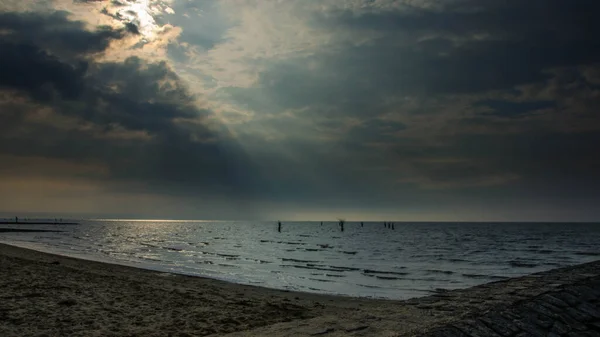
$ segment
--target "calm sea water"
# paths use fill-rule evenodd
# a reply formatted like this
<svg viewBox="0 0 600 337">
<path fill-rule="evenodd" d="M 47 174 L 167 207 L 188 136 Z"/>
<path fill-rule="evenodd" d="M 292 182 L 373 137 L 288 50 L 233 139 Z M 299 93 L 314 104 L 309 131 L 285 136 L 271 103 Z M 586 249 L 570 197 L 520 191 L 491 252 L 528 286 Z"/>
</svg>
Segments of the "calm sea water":
<svg viewBox="0 0 600 337">
<path fill-rule="evenodd" d="M 34 226 L 19 225 L 18 227 L 64 230 L 60 233 L 0 233 L 0 241 L 49 252 L 88 259 L 118 263 L 167 272 L 204 276 L 235 282 L 289 290 L 368 297 L 400 299 L 429 295 L 441 289 L 456 289 L 546 270 L 600 259 L 600 224 L 487 223 L 395 223 L 394 230 L 386 228 L 382 222 L 346 223 L 344 233 L 335 222 L 285 222 L 279 234 L 276 222 L 129 221 L 82 221 L 80 225 Z"/>
</svg>

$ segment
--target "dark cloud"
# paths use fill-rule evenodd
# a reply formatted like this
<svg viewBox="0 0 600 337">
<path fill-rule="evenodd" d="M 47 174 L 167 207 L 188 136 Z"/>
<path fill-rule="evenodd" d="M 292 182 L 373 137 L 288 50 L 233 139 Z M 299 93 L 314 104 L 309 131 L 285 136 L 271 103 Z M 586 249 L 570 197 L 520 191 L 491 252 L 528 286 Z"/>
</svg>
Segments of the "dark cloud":
<svg viewBox="0 0 600 337">
<path fill-rule="evenodd" d="M 51 100 L 54 92 L 67 99 L 76 99 L 81 93 L 82 78 L 87 68 L 87 63 L 83 61 L 77 67 L 60 61 L 55 57 L 31 44 L 24 44 L 0 42 L 0 71 L 3 75 L 0 79 L 0 86 L 27 91 L 33 98 L 41 100 Z"/>
<path fill-rule="evenodd" d="M 4 42 L 9 42 L 34 45 L 43 50 L 52 49 L 53 53 L 65 58 L 76 55 L 86 55 L 104 51 L 112 40 L 122 38 L 125 31 L 106 26 L 99 27 L 94 31 L 86 30 L 84 22 L 69 20 L 69 12 L 57 11 L 50 14 L 44 14 L 32 12 L 20 13 L 0 13 L 0 28 L 8 32 L 2 36 Z"/>
<path fill-rule="evenodd" d="M 377 35 L 367 43 L 338 45 L 306 57 L 269 63 L 260 78 L 261 93 L 267 93 L 268 97 L 259 103 L 270 102 L 273 109 L 286 108 L 299 108 L 311 105 L 334 105 L 345 114 L 358 111 L 376 113 L 380 102 L 386 97 L 407 95 L 420 96 L 484 93 L 491 90 L 511 90 L 519 85 L 543 82 L 551 79 L 550 69 L 600 63 L 600 43 L 596 37 L 600 29 L 600 24 L 591 14 L 600 10 L 600 5 L 592 1 L 572 2 L 553 0 L 528 2 L 518 1 L 460 1 L 447 4 L 441 9 L 414 9 L 395 12 L 382 11 L 359 14 L 348 11 L 328 13 L 313 23 L 326 27 L 352 31 L 379 31 Z M 253 93 L 244 94 L 238 91 L 233 93 L 234 99 L 254 106 Z"/>
<path fill-rule="evenodd" d="M 514 102 L 499 100 L 485 100 L 474 103 L 475 106 L 483 106 L 488 108 L 491 110 L 482 114 L 507 118 L 517 118 L 525 116 L 540 110 L 554 108 L 556 107 L 556 103 L 551 101 L 536 101 Z"/>
<path fill-rule="evenodd" d="M 233 142 L 229 143 L 226 134 L 218 133 L 204 121 L 212 112 L 196 107 L 196 98 L 187 91 L 179 79 L 164 62 L 149 63 L 133 56 L 122 62 L 95 62 L 92 55 L 108 47 L 110 40 L 119 37 L 105 29 L 94 32 L 85 31 L 80 23 L 69 21 L 64 13 L 45 15 L 9 14 L 2 15 L 10 20 L 1 21 L 4 28 L 20 32 L 9 35 L 9 42 L 2 42 L 0 49 L 0 87 L 8 92 L 0 113 L 1 125 L 12 131 L 2 134 L 1 153 L 22 156 L 38 156 L 82 162 L 101 162 L 109 167 L 111 180 L 127 182 L 137 181 L 150 186 L 151 191 L 164 193 L 224 196 L 232 192 L 240 198 L 248 198 L 251 188 L 244 175 L 253 169 Z M 40 119 L 37 113 L 45 108 L 47 113 Z"/>
<path fill-rule="evenodd" d="M 325 24 L 341 24 L 349 28 L 366 29 L 402 33 L 419 32 L 461 36 L 486 33 L 491 34 L 493 38 L 527 39 L 552 35 L 569 40 L 576 39 L 588 39 L 594 37 L 592 32 L 600 27 L 593 13 L 600 9 L 600 4 L 592 0 L 573 1 L 555 0 L 537 0 L 524 2 L 516 0 L 503 1 L 491 0 L 463 0 L 441 3 L 441 8 L 425 7 L 402 8 L 386 11 L 369 11 L 362 13 L 355 13 L 349 10 L 339 10 L 319 19 Z"/>
<path fill-rule="evenodd" d="M 565 102 L 577 92 L 579 101 L 589 107 L 597 92 L 589 92 L 585 99 L 580 95 L 594 84 L 581 79 L 580 66 L 596 67 L 600 60 L 600 44 L 594 32 L 600 32 L 600 23 L 591 15 L 600 9 L 598 2 L 534 1 L 458 1 L 445 4 L 441 9 L 380 10 L 366 13 L 342 11 L 316 15 L 313 24 L 345 32 L 376 32 L 368 42 L 338 44 L 307 56 L 266 63 L 256 88 L 231 88 L 223 89 L 236 103 L 256 111 L 275 113 L 289 109 L 298 110 L 318 128 L 323 119 L 331 125 L 342 125 L 343 118 L 354 117 L 360 122 L 341 137 L 339 145 L 357 157 L 366 158 L 374 148 L 363 145 L 371 143 L 383 143 L 398 151 L 387 158 L 389 162 L 403 163 L 400 172 L 386 172 L 389 178 L 404 181 L 403 175 L 413 175 L 407 181 L 429 187 L 479 187 L 512 183 L 522 176 L 533 179 L 526 163 L 541 170 L 553 160 L 582 169 L 587 165 L 598 168 L 598 163 L 584 159 L 591 154 L 578 151 L 547 152 L 542 142 L 532 141 L 537 137 L 555 137 L 569 143 L 568 139 L 552 132 L 562 124 L 577 124 L 569 115 L 580 109 L 576 102 Z M 528 155 L 518 156 L 521 166 L 511 164 L 509 155 L 519 141 L 532 152 Z M 535 95 L 522 91 L 521 87 L 539 85 L 543 88 L 551 83 L 556 86 L 550 94 L 542 89 Z M 498 142 L 472 139 L 473 143 L 463 143 L 462 138 L 477 133 L 482 137 L 489 133 L 498 138 Z M 430 133 L 403 137 L 403 132 L 417 127 Z M 430 116 L 430 120 L 405 118 L 407 114 Z M 586 148 L 584 138 L 573 137 L 570 141 Z M 407 123 L 383 122 L 390 116 L 398 116 L 392 120 L 407 120 Z M 570 69 L 577 80 L 566 79 L 566 69 Z M 562 69 L 560 84 L 556 82 L 556 69 Z M 531 132 L 525 139 L 519 137 L 522 132 Z M 446 102 L 451 106 L 430 103 L 435 101 Z M 405 102 L 418 102 L 416 107 Z M 429 128 L 428 123 L 441 125 Z M 430 148 L 428 143 L 441 144 Z"/>
<path fill-rule="evenodd" d="M 387 79 L 386 84 L 391 84 L 403 92 L 450 93 L 477 92 L 495 89 L 508 89 L 516 85 L 544 80 L 549 77 L 543 70 L 559 67 L 596 63 L 600 61 L 600 44 L 596 38 L 600 25 L 593 14 L 600 10 L 600 3 L 593 1 L 469 1 L 448 2 L 442 9 L 420 9 L 371 12 L 360 14 L 344 11 L 328 14 L 322 24 L 357 30 L 371 30 L 387 32 L 381 38 L 364 47 L 353 48 L 348 52 L 356 58 L 354 64 L 371 64 L 369 68 L 360 70 L 364 73 Z M 376 69 L 389 69 L 388 76 Z"/>
</svg>

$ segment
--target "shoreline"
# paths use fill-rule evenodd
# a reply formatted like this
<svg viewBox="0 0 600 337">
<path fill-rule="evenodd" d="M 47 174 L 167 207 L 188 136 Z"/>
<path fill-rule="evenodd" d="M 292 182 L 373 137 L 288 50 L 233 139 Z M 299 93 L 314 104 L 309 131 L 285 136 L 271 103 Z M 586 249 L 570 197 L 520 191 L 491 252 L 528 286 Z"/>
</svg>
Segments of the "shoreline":
<svg viewBox="0 0 600 337">
<path fill-rule="evenodd" d="M 68 222 L 54 221 L 56 222 L 50 221 L 29 221 L 31 222 L 25 221 L 18 222 L 12 221 L 0 221 L 0 225 L 79 225 L 79 223 L 75 222 Z"/>
<path fill-rule="evenodd" d="M 4 228 L 0 228 L 0 233 L 38 233 L 51 232 L 55 233 L 62 232 L 64 231 L 56 230 L 48 230 L 34 229 L 30 229 Z"/>
<path fill-rule="evenodd" d="M 416 335 L 474 315 L 507 306 L 553 291 L 565 285 L 585 281 L 592 277 L 600 277 L 600 261 L 485 284 L 471 288 L 458 290 L 402 301 L 316 294 L 281 290 L 238 284 L 215 279 L 160 272 L 132 267 L 50 254 L 0 243 L 0 285 L 0 335 L 9 336 L 45 334 L 49 336 L 135 335 L 158 336 L 172 334 L 178 336 L 230 335 L 235 336 L 308 336 L 312 335 L 341 336 L 351 335 L 362 336 L 376 335 L 387 336 Z"/>
</svg>

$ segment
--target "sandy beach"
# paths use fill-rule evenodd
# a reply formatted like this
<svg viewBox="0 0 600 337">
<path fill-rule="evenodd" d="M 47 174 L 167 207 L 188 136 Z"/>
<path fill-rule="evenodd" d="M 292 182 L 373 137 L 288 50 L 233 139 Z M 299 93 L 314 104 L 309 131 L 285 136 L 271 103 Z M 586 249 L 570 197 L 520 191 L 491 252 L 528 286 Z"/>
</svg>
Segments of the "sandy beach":
<svg viewBox="0 0 600 337">
<path fill-rule="evenodd" d="M 164 273 L 110 264 L 81 260 L 0 244 L 0 336 L 204 336 L 208 335 L 257 336 L 271 335 L 276 336 L 393 336 L 416 335 L 454 321 L 483 313 L 552 291 L 563 284 L 581 281 L 598 274 L 598 262 L 538 274 L 406 301 L 375 300 L 291 292 L 235 284 L 212 279 Z"/>
</svg>

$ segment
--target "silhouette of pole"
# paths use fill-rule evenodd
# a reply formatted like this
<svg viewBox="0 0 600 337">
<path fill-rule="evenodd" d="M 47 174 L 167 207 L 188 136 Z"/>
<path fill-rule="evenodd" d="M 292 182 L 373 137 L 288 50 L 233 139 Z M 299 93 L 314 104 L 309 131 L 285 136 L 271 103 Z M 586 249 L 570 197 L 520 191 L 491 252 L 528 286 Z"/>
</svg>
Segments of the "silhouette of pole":
<svg viewBox="0 0 600 337">
<path fill-rule="evenodd" d="M 394 223 L 392 223 L 391 226 L 392 226 L 392 230 L 396 229 L 394 227 Z"/>
<path fill-rule="evenodd" d="M 281 227 L 282 225 L 280 221 L 278 221 L 278 232 L 281 232 Z"/>
<path fill-rule="evenodd" d="M 364 227 L 364 224 L 361 220 L 361 227 Z"/>
</svg>

